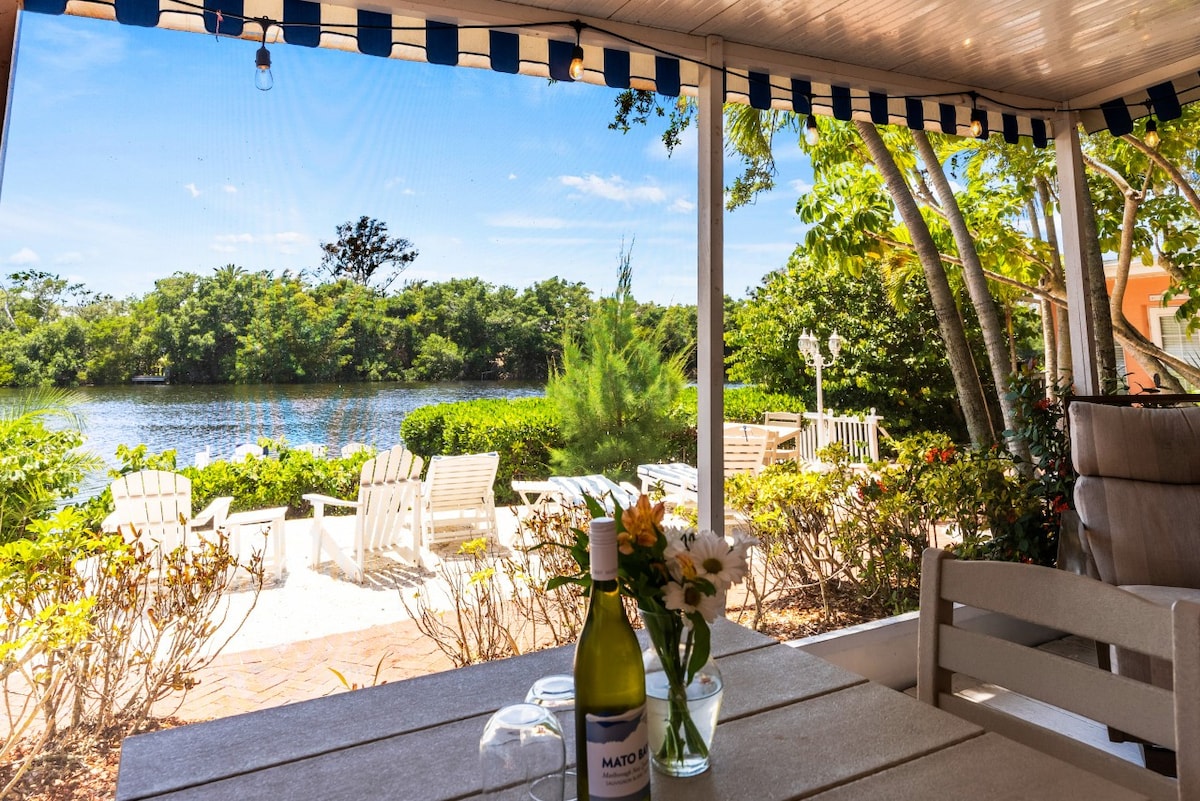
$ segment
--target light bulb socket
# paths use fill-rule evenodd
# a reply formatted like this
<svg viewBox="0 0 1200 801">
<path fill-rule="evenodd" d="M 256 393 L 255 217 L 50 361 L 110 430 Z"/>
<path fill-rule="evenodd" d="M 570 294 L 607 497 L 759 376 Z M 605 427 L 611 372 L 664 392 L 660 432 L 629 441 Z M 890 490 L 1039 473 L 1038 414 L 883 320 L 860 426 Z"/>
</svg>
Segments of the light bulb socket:
<svg viewBox="0 0 1200 801">
<path fill-rule="evenodd" d="M 257 50 L 255 60 L 256 67 L 261 70 L 271 69 L 271 57 L 267 48 L 263 45 Z"/>
</svg>

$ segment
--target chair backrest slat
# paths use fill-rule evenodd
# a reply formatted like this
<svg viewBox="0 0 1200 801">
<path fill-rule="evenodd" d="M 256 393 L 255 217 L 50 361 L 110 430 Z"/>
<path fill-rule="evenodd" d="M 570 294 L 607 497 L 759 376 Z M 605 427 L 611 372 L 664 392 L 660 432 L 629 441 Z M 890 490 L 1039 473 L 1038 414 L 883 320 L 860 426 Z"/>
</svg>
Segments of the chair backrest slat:
<svg viewBox="0 0 1200 801">
<path fill-rule="evenodd" d="M 946 552 L 930 548 L 923 554 L 918 669 L 918 698 L 1157 799 L 1195 799 L 1200 794 L 1200 605 L 1178 600 L 1173 608 L 1157 605 L 1120 588 L 1060 570 L 1025 564 L 959 561 Z M 953 677 L 960 674 L 1025 695 L 1176 750 L 1180 780 L 1175 782 L 1068 737 L 983 704 L 971 702 L 953 694 Z M 955 626 L 955 602 L 1172 660 L 1177 683 L 1174 692 L 1006 640 L 991 632 L 964 630 Z"/>
</svg>

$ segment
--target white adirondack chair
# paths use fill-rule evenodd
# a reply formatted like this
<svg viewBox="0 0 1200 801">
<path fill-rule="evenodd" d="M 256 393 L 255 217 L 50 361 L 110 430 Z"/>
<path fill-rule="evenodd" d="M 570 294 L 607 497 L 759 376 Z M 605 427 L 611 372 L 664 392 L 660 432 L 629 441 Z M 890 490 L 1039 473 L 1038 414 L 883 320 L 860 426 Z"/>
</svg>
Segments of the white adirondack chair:
<svg viewBox="0 0 1200 801">
<path fill-rule="evenodd" d="M 183 544 L 191 544 L 196 542 L 191 535 L 199 529 L 209 526 L 214 530 L 223 526 L 232 502 L 230 497 L 216 498 L 197 516 L 192 515 L 190 480 L 182 475 L 168 471 L 146 470 L 125 475 L 111 483 L 111 490 L 115 509 L 102 523 L 103 530 L 122 533 L 129 540 L 141 539 L 148 544 L 160 545 L 167 552 Z"/>
<path fill-rule="evenodd" d="M 236 446 L 234 450 L 233 457 L 233 461 L 242 461 L 248 457 L 255 458 L 261 458 L 264 454 L 263 448 L 255 443 L 244 443 Z"/>
<path fill-rule="evenodd" d="M 396 550 L 404 559 L 418 565 L 423 564 L 419 540 L 419 524 L 416 518 L 419 501 L 419 476 L 424 462 L 400 445 L 380 453 L 362 466 L 357 501 L 348 501 L 320 494 L 306 494 L 302 497 L 313 505 L 313 569 L 317 568 L 326 556 L 331 559 L 357 582 L 363 583 L 365 558 L 368 553 L 388 549 Z M 354 518 L 325 517 L 325 506 L 340 506 L 356 509 Z M 348 524 L 353 520 L 353 536 L 347 536 Z M 402 533 L 408 529 L 408 544 L 403 544 Z"/>
<path fill-rule="evenodd" d="M 421 517 L 424 547 L 428 548 L 441 543 L 465 540 L 483 535 L 495 538 L 498 533 L 493 487 L 500 459 L 496 452 L 476 454 L 432 457 L 425 482 L 422 486 Z"/>
</svg>

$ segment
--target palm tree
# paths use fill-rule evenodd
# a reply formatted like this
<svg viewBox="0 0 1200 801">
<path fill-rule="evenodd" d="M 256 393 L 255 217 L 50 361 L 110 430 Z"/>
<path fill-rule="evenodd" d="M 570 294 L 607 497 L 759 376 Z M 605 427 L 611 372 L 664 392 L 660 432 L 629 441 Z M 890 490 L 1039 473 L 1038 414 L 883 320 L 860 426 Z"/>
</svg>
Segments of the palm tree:
<svg viewBox="0 0 1200 801">
<path fill-rule="evenodd" d="M 10 541 L 25 535 L 28 524 L 74 494 L 85 476 L 101 467 L 100 459 L 79 449 L 84 440 L 82 418 L 74 409 L 81 401 L 79 394 L 61 390 L 43 389 L 23 394 L 14 402 L 0 409 L 0 542 Z"/>
</svg>

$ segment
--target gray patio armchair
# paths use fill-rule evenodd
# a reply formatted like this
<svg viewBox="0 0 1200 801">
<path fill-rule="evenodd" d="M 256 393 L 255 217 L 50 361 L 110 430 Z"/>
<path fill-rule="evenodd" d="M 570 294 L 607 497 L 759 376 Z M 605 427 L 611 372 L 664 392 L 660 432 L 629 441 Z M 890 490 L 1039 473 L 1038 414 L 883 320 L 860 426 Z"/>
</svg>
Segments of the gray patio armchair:
<svg viewBox="0 0 1200 801">
<path fill-rule="evenodd" d="M 1078 475 L 1074 495 L 1079 523 L 1080 570 L 1159 605 L 1169 606 L 1178 600 L 1200 601 L 1200 407 L 1142 408 L 1075 401 L 1068 406 L 1073 464 Z M 1162 687 L 1171 687 L 1171 663 L 1118 647 L 1111 651 L 1113 669 L 1122 675 Z M 1116 730 L 1113 739 L 1124 739 Z M 1146 758 L 1154 760 L 1152 748 Z"/>
</svg>

